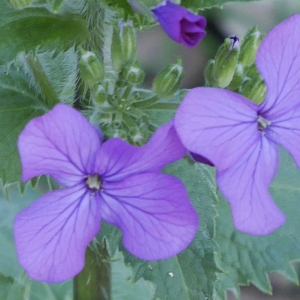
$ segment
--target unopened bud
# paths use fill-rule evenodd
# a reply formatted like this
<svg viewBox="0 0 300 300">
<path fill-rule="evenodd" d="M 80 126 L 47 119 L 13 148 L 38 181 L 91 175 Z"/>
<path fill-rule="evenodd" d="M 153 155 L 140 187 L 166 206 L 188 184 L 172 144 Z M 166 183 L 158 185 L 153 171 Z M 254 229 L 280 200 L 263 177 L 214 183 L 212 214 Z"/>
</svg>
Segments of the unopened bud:
<svg viewBox="0 0 300 300">
<path fill-rule="evenodd" d="M 116 71 L 120 71 L 124 65 L 128 63 L 132 63 L 135 59 L 136 53 L 136 37 L 134 28 L 129 23 L 125 24 L 124 22 L 120 22 L 114 29 L 112 38 L 111 53 L 112 60 L 113 66 Z"/>
<path fill-rule="evenodd" d="M 172 64 L 164 68 L 155 78 L 153 84 L 153 91 L 158 95 L 164 98 L 170 97 L 171 96 L 180 88 L 184 74 L 182 65 L 180 60 L 176 64 Z"/>
<path fill-rule="evenodd" d="M 104 65 L 93 52 L 87 51 L 82 54 L 82 55 L 79 61 L 79 66 L 80 74 L 83 80 L 90 86 L 94 86 L 94 85 L 99 83 L 100 81 L 104 79 L 105 70 L 104 69 Z"/>
<path fill-rule="evenodd" d="M 94 98 L 94 102 L 98 105 L 102 105 L 107 99 L 107 95 L 106 91 L 102 85 L 98 85 L 93 92 Z"/>
<path fill-rule="evenodd" d="M 204 72 L 205 81 L 205 85 L 208 86 L 214 86 L 215 81 L 214 79 L 213 72 L 215 61 L 211 59 L 212 60 L 209 60 Z"/>
<path fill-rule="evenodd" d="M 257 26 L 254 26 L 246 35 L 242 43 L 241 48 L 239 59 L 240 63 L 247 67 L 252 65 L 254 63 L 256 56 L 257 51 L 260 44 L 263 38 L 263 35 L 258 31 Z"/>
<path fill-rule="evenodd" d="M 257 79 L 252 79 L 246 82 L 244 86 L 243 87 L 242 92 L 243 96 L 244 96 L 249 99 L 258 104 L 261 104 L 263 101 L 265 97 L 266 93 L 266 86 L 262 78 L 255 78 Z"/>
<path fill-rule="evenodd" d="M 10 2 L 13 7 L 13 8 L 17 9 L 21 9 L 28 6 L 32 4 L 33 1 L 31 0 L 10 0 Z"/>
<path fill-rule="evenodd" d="M 145 75 L 143 70 L 140 69 L 137 63 L 135 65 L 126 67 L 123 71 L 123 78 L 127 81 L 132 84 L 139 84 L 143 82 L 144 78 Z"/>
<path fill-rule="evenodd" d="M 55 14 L 57 14 L 62 6 L 64 2 L 64 0 L 52 0 L 52 9 Z"/>
<path fill-rule="evenodd" d="M 244 80 L 244 70 L 243 65 L 239 64 L 237 64 L 236 70 L 232 79 L 228 87 L 229 89 L 234 91 L 239 89 L 241 86 Z"/>
<path fill-rule="evenodd" d="M 124 55 L 125 63 L 132 62 L 135 60 L 136 52 L 136 36 L 134 28 L 132 25 L 133 24 L 126 23 L 123 28 L 122 33 L 122 46 Z"/>
<path fill-rule="evenodd" d="M 244 84 L 241 89 L 241 94 L 254 102 L 258 104 L 262 103 L 265 97 L 266 93 L 266 86 L 263 79 L 259 73 L 258 72 L 255 66 L 253 64 L 253 68 L 252 66 L 247 73 L 248 79 Z"/>
<path fill-rule="evenodd" d="M 239 40 L 236 36 L 232 36 L 234 37 L 227 38 L 219 49 L 216 55 L 214 68 L 213 69 L 213 75 L 216 81 L 217 86 L 223 88 L 227 87 L 230 83 L 232 79 L 235 72 L 237 66 L 240 49 Z"/>
</svg>

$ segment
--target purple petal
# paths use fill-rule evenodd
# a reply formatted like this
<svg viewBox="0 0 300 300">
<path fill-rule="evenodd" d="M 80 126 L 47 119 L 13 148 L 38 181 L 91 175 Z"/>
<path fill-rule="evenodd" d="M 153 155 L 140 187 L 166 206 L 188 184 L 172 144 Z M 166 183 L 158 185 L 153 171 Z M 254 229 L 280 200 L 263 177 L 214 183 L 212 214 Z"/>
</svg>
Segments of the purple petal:
<svg viewBox="0 0 300 300">
<path fill-rule="evenodd" d="M 19 261 L 30 277 L 36 280 L 51 283 L 60 282 L 72 278 L 82 270 L 85 260 L 85 251 L 87 246 L 100 229 L 100 210 L 99 203 L 91 192 L 87 191 L 83 185 L 79 185 L 71 188 L 64 189 L 51 192 L 39 199 L 30 206 L 18 214 L 15 220 L 14 229 L 15 242 Z"/>
<path fill-rule="evenodd" d="M 184 185 L 176 178 L 169 175 L 153 173 L 145 173 L 129 177 L 122 181 L 103 184 L 103 196 L 102 216 L 106 221 L 119 227 L 123 234 L 123 242 L 125 247 L 134 255 L 142 259 L 150 260 L 165 259 L 175 255 L 187 247 L 195 236 L 198 226 L 198 218 L 197 214 L 189 200 Z"/>
<path fill-rule="evenodd" d="M 206 31 L 205 33 L 204 29 L 206 25 L 206 20 L 204 17 L 198 16 L 195 15 L 189 12 L 188 12 L 185 19 L 180 20 L 181 33 L 182 37 L 182 42 L 185 46 L 189 47 L 193 47 L 197 45 L 201 39 L 203 39 L 206 35 Z M 195 17 L 197 17 L 197 21 L 196 19 Z"/>
<path fill-rule="evenodd" d="M 58 104 L 51 111 L 40 117 L 34 119 L 30 121 L 22 132 L 19 138 L 18 145 L 23 169 L 22 180 L 25 181 L 35 176 L 46 174 L 50 175 L 62 185 L 70 186 L 77 183 L 84 178 L 86 174 L 93 172 L 96 153 L 100 147 L 100 141 L 98 132 L 81 114 L 74 109 L 66 105 Z"/>
<path fill-rule="evenodd" d="M 266 136 L 277 143 L 284 147 L 288 151 L 290 152 L 299 168 L 300 166 L 300 146 L 299 148 L 300 142 L 300 107 L 295 107 L 295 108 L 285 112 L 285 114 L 281 116 L 277 116 L 274 120 L 270 118 L 271 125 L 266 129 Z"/>
<path fill-rule="evenodd" d="M 239 230 L 254 235 L 264 235 L 270 233 L 282 225 L 285 221 L 285 216 L 277 207 L 274 203 L 268 191 L 271 182 L 277 170 L 278 162 L 278 151 L 275 143 L 268 141 L 266 137 L 262 135 L 260 140 L 249 148 L 241 161 L 228 169 L 217 173 L 217 180 L 220 189 L 230 203 L 235 227 Z"/>
<path fill-rule="evenodd" d="M 205 158 L 218 168 L 219 171 L 224 170 L 241 160 L 250 147 L 259 140 L 261 134 L 257 128 L 257 112 L 258 106 L 242 96 L 226 90 L 211 88 L 194 88 L 186 95 L 175 116 L 175 127 L 181 140 L 186 148 L 191 152 L 200 155 Z"/>
<path fill-rule="evenodd" d="M 280 115 L 285 114 L 285 111 L 292 109 L 295 105 L 299 105 L 300 101 L 299 92 L 300 94 L 300 36 L 298 30 L 294 30 L 300 27 L 300 15 L 296 14 L 278 25 L 271 31 L 267 35 L 262 42 L 257 53 L 256 64 L 267 85 L 267 95 L 261 109 L 262 114 L 268 113 L 269 116 Z"/>
<path fill-rule="evenodd" d="M 203 16 L 198 16 L 188 11 L 183 7 L 174 3 L 167 1 L 165 5 L 161 5 L 153 9 L 152 11 L 156 17 L 161 26 L 171 39 L 188 47 L 192 47 L 196 46 L 199 42 L 206 34 L 204 30 L 206 24 L 206 20 Z"/>
<path fill-rule="evenodd" d="M 132 146 L 120 139 L 110 139 L 103 144 L 96 159 L 96 166 L 95 170 L 102 175 L 105 180 L 119 180 L 129 175 L 144 172 L 159 171 L 166 165 L 180 159 L 185 155 L 186 151 L 181 142 L 173 126 L 173 122 L 162 126 L 156 131 L 149 142 L 145 145 L 141 147 Z"/>
<path fill-rule="evenodd" d="M 197 162 L 212 166 L 214 166 L 208 159 L 200 155 L 190 152 L 191 153 L 189 153 L 192 158 Z"/>
</svg>

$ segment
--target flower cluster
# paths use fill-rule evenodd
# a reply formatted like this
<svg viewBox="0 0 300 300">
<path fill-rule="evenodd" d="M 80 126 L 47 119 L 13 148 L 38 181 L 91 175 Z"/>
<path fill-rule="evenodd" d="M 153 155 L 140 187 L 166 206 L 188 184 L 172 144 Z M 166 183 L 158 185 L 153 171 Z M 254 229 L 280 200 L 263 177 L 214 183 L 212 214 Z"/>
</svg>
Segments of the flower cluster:
<svg viewBox="0 0 300 300">
<path fill-rule="evenodd" d="M 79 112 L 68 106 L 58 103 L 51 112 L 30 121 L 20 135 L 18 145 L 23 169 L 22 180 L 25 181 L 35 176 L 49 174 L 61 185 L 67 188 L 53 191 L 45 195 L 17 215 L 14 226 L 15 242 L 20 263 L 33 279 L 51 283 L 66 280 L 80 272 L 84 265 L 86 247 L 99 231 L 101 219 L 120 228 L 123 234 L 123 242 L 128 251 L 141 259 L 150 260 L 164 259 L 175 255 L 187 247 L 194 237 L 198 227 L 198 216 L 190 202 L 184 186 L 180 180 L 170 175 L 161 174 L 160 170 L 167 164 L 177 160 L 184 156 L 186 151 L 182 145 L 171 123 L 160 127 L 149 142 L 142 147 L 131 146 L 119 138 L 110 139 L 102 143 L 100 134 Z"/>
</svg>

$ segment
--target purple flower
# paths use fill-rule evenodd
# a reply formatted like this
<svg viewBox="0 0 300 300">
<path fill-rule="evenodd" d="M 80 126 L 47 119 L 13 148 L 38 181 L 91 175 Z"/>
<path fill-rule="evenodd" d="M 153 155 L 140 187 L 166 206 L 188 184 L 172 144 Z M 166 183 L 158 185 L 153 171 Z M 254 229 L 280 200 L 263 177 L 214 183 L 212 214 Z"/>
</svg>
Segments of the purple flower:
<svg viewBox="0 0 300 300">
<path fill-rule="evenodd" d="M 265 38 L 259 48 L 256 59 L 256 64 L 267 85 L 267 97 L 261 105 L 257 105 L 240 95 L 227 90 L 215 88 L 195 88 L 189 92 L 180 106 L 175 118 L 175 127 L 184 145 L 188 150 L 205 158 L 217 168 L 217 181 L 220 189 L 231 205 L 234 223 L 237 229 L 250 234 L 259 235 L 267 234 L 275 230 L 285 222 L 285 215 L 278 209 L 269 193 L 269 187 L 276 173 L 278 165 L 278 144 L 290 152 L 299 168 L 300 165 L 300 36 L 296 28 L 300 28 L 300 15 L 296 14 L 274 28 Z"/>
<path fill-rule="evenodd" d="M 128 251 L 139 258 L 147 260 L 165 259 L 177 254 L 189 245 L 197 231 L 198 223 L 197 214 L 189 200 L 185 188 L 180 180 L 170 175 L 161 174 L 160 170 L 167 164 L 180 159 L 186 152 L 179 139 L 171 123 L 160 127 L 149 142 L 142 147 L 135 147 L 117 138 L 113 138 L 101 144 L 98 132 L 77 110 L 59 103 L 52 111 L 30 121 L 21 134 L 18 143 L 23 169 L 22 180 L 25 181 L 34 176 L 49 174 L 60 184 L 68 187 L 53 191 L 45 195 L 17 215 L 14 226 L 15 242 L 20 263 L 26 270 L 31 278 L 41 281 L 52 283 L 67 280 L 80 272 L 84 265 L 86 247 L 99 231 L 101 219 L 120 228 L 123 234 L 123 242 Z"/>
<path fill-rule="evenodd" d="M 204 30 L 206 24 L 206 20 L 204 17 L 196 15 L 190 12 L 185 8 L 179 5 L 173 3 L 169 1 L 151 10 L 154 14 L 161 26 L 170 38 L 176 42 L 184 45 L 191 48 L 197 45 L 200 41 L 206 34 Z"/>
</svg>

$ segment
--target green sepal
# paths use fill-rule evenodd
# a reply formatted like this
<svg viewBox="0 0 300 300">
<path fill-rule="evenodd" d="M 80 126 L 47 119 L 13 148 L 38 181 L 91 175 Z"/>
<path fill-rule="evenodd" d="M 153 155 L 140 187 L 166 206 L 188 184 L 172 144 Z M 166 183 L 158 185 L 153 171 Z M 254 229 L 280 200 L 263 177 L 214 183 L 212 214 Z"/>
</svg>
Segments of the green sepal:
<svg viewBox="0 0 300 300">
<path fill-rule="evenodd" d="M 215 85 L 215 81 L 213 72 L 215 63 L 215 60 L 211 59 L 212 60 L 209 60 L 205 68 L 204 72 L 205 82 L 205 86 L 213 86 Z"/>
<path fill-rule="evenodd" d="M 233 77 L 228 87 L 228 89 L 235 91 L 239 90 L 241 87 L 244 80 L 245 75 L 244 72 L 244 68 L 242 64 L 237 64 L 237 66 Z"/>
<path fill-rule="evenodd" d="M 80 74 L 85 83 L 91 87 L 97 84 L 104 79 L 105 73 L 104 64 L 96 55 L 96 54 L 90 51 L 81 50 L 81 57 L 79 61 L 79 68 Z"/>
<path fill-rule="evenodd" d="M 139 64 L 137 63 L 133 64 L 135 65 L 131 65 L 124 68 L 122 72 L 121 77 L 125 79 L 128 82 L 135 85 L 143 82 L 145 76 L 145 72 L 141 69 L 139 68 Z"/>
<path fill-rule="evenodd" d="M 258 104 L 262 103 L 265 97 L 266 93 L 266 86 L 264 81 L 261 75 L 259 74 L 257 69 L 255 65 L 253 65 L 249 68 L 248 69 L 245 77 L 246 79 L 240 89 L 240 93 L 247 98 Z"/>
<path fill-rule="evenodd" d="M 263 38 L 263 35 L 258 31 L 257 26 L 255 26 L 251 29 L 250 29 L 244 38 L 241 44 L 241 49 L 239 59 L 239 63 L 247 67 L 251 66 L 254 63 L 256 56 L 257 51 L 260 44 Z"/>
<path fill-rule="evenodd" d="M 94 101 L 96 105 L 102 106 L 107 100 L 107 93 L 105 89 L 102 85 L 96 85 L 98 86 L 94 86 L 92 90 L 94 97 Z"/>
<path fill-rule="evenodd" d="M 182 66 L 181 61 L 179 58 L 176 64 L 172 64 L 164 68 L 154 79 L 152 88 L 154 93 L 158 95 L 163 98 L 167 98 L 173 96 L 175 92 L 177 92 L 181 85 L 184 75 L 183 67 Z"/>
<path fill-rule="evenodd" d="M 135 30 L 133 27 L 130 23 L 125 23 L 122 28 L 121 31 L 122 42 L 122 46 L 124 61 L 126 63 L 130 63 L 134 62 L 136 54 L 136 47 L 137 49 L 136 38 Z"/>
<path fill-rule="evenodd" d="M 222 88 L 226 88 L 230 83 L 234 75 L 237 66 L 239 55 L 240 50 L 239 46 L 239 42 L 234 40 L 231 38 L 227 38 L 219 49 L 216 55 L 215 59 L 215 63 L 213 69 L 213 76 L 215 80 L 218 87 Z"/>
<path fill-rule="evenodd" d="M 114 68 L 118 73 L 122 68 L 125 64 L 129 64 L 135 62 L 136 50 L 136 37 L 134 28 L 129 24 L 121 21 L 114 26 L 113 35 L 112 34 L 111 55 L 112 63 Z"/>
</svg>

